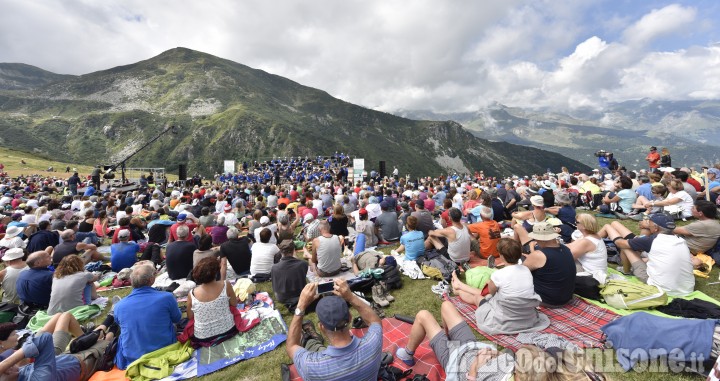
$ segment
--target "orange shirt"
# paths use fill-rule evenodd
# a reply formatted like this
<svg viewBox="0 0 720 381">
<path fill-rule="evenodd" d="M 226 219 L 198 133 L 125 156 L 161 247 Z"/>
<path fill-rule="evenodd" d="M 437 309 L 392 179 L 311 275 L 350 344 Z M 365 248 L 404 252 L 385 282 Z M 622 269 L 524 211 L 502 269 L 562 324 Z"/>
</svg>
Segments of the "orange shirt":
<svg viewBox="0 0 720 381">
<path fill-rule="evenodd" d="M 656 152 L 651 152 L 647 155 L 646 159 L 649 163 L 649 167 L 652 168 L 659 168 L 660 154 L 655 151 Z"/>
<path fill-rule="evenodd" d="M 479 235 L 480 253 L 483 258 L 487 258 L 491 256 L 498 258 L 500 253 L 497 250 L 497 244 L 501 237 L 501 228 L 498 222 L 493 220 L 483 221 L 468 225 L 469 232 Z"/>
</svg>

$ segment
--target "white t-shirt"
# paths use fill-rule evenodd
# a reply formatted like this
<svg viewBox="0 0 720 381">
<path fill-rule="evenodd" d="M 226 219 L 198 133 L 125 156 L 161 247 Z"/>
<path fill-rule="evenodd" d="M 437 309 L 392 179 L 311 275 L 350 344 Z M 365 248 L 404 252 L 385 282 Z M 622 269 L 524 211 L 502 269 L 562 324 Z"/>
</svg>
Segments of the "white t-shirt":
<svg viewBox="0 0 720 381">
<path fill-rule="evenodd" d="M 225 226 L 233 226 L 237 224 L 239 222 L 235 214 L 235 213 L 230 212 L 228 213 L 224 213 L 220 215 L 224 216 L 225 222 Z"/>
<path fill-rule="evenodd" d="M 269 224 L 271 225 L 264 226 L 260 226 L 255 229 L 253 233 L 256 242 L 261 242 L 260 238 L 260 234 L 263 229 L 267 228 L 271 230 L 272 234 L 268 243 L 273 244 L 277 244 L 276 232 L 277 230 L 277 224 Z"/>
<path fill-rule="evenodd" d="M 683 239 L 673 235 L 663 234 L 658 234 L 652 243 L 647 264 L 648 284 L 655 285 L 666 291 L 669 296 L 686 296 L 694 291 L 695 280 L 693 272 L 693 266 L 691 260 L 691 255 L 686 243 Z"/>
<path fill-rule="evenodd" d="M 692 216 L 692 209 L 694 205 L 693 198 L 686 192 L 684 190 L 676 192 L 674 195 L 672 193 L 668 195 L 667 200 L 674 199 L 678 199 L 682 200 L 674 205 L 682 207 L 682 217 L 687 218 Z"/>
<path fill-rule="evenodd" d="M 592 251 L 578 258 L 578 261 L 582 266 L 584 270 L 591 273 L 595 271 L 600 271 L 604 273 L 607 271 L 607 249 L 603 240 L 592 237 L 583 237 L 595 245 L 595 249 Z"/>
<path fill-rule="evenodd" d="M 532 298 L 535 294 L 532 273 L 527 267 L 519 264 L 509 265 L 493 273 L 490 278 L 498 289 L 497 296 L 506 299 L 516 297 Z"/>
<path fill-rule="evenodd" d="M 269 274 L 274 263 L 274 255 L 279 252 L 279 248 L 275 244 L 258 242 L 252 245 L 251 250 L 251 255 L 250 271 L 251 275 L 262 274 Z"/>
</svg>

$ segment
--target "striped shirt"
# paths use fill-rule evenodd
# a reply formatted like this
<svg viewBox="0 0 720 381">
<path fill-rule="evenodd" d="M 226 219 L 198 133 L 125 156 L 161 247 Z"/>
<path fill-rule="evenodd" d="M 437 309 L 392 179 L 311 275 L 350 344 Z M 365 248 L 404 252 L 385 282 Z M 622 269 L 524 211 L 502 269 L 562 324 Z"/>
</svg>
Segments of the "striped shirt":
<svg viewBox="0 0 720 381">
<path fill-rule="evenodd" d="M 325 380 L 355 380 L 360 381 L 364 380 L 373 381 L 377 380 L 381 361 L 383 339 L 382 334 L 382 324 L 373 322 L 363 338 L 353 337 L 352 341 L 346 346 L 341 348 L 329 346 L 323 352 L 311 352 L 301 348 L 296 352 L 293 360 L 299 374 L 304 381 Z"/>
</svg>

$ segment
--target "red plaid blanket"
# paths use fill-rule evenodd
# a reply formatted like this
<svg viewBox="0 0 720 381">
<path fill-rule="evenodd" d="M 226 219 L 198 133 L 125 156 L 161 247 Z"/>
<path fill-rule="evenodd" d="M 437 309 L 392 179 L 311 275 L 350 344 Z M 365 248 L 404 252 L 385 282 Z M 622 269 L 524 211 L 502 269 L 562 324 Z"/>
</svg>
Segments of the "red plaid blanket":
<svg viewBox="0 0 720 381">
<path fill-rule="evenodd" d="M 550 326 L 541 332 L 553 334 L 566 339 L 583 348 L 603 348 L 603 334 L 600 328 L 620 316 L 610 311 L 593 305 L 575 296 L 570 303 L 560 308 L 552 308 L 540 307 L 540 311 L 544 313 L 549 317 L 551 322 Z M 456 306 L 468 324 L 487 338 L 500 345 L 514 351 L 524 344 L 516 340 L 516 335 L 489 335 L 478 329 L 475 320 L 475 306 L 466 303 L 456 296 L 450 297 L 446 295 L 445 297 Z"/>
<path fill-rule="evenodd" d="M 415 357 L 416 363 L 412 368 L 413 374 L 425 374 L 431 380 L 445 380 L 445 373 L 431 349 L 429 345 L 429 341 L 426 338 L 415 351 Z M 411 329 L 411 325 L 392 318 L 386 318 L 382 320 L 383 328 L 383 351 L 390 352 L 394 356 L 396 349 L 406 344 L 408 340 Z M 290 368 L 292 381 L 302 381 L 301 377 L 298 374 L 293 364 Z M 395 359 L 393 366 L 405 370 L 410 368 L 399 359 Z M 360 338 L 364 335 L 367 329 L 358 330 L 354 328 L 352 331 L 354 335 Z"/>
</svg>

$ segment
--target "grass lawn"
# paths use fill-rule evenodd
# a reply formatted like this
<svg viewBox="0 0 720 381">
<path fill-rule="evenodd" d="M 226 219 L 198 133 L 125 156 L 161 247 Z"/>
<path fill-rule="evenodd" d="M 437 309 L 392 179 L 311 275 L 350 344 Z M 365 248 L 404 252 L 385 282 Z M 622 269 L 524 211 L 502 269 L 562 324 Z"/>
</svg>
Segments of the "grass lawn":
<svg viewBox="0 0 720 381">
<path fill-rule="evenodd" d="M 207 376 L 203 379 L 210 380 L 280 380 L 280 364 L 291 362 L 285 351 L 285 344 L 273 351 L 254 359 L 244 361 Z M 438 281 L 430 280 L 411 280 L 403 276 L 403 288 L 392 292 L 396 299 L 385 311 L 387 316 L 398 314 L 414 316 L 417 311 L 424 309 L 431 311 L 439 321 L 439 312 L 441 301 L 429 288 Z M 622 373 L 614 358 L 613 352 L 607 351 L 611 353 L 605 353 L 605 358 L 611 358 L 618 371 L 609 375 L 612 379 L 629 380 L 698 380 L 698 376 L 691 374 L 675 374 L 666 372 Z M 708 285 L 707 283 L 717 281 L 719 272 L 715 267 L 709 279 L 696 278 L 696 289 L 702 291 L 716 299 L 720 298 L 720 284 Z M 129 293 L 128 289 L 116 291 L 109 291 L 100 294 L 111 297 L 116 294 L 123 296 Z M 291 314 L 283 307 L 279 307 L 287 324 L 291 323 Z M 621 221 L 637 234 L 637 221 Z M 258 284 L 258 291 L 267 291 L 272 295 L 270 283 Z M 599 218 L 601 226 L 612 221 L 611 220 Z M 318 317 L 313 313 L 306 317 L 316 322 Z M 102 322 L 105 314 L 95 319 L 96 323 Z M 387 254 L 393 247 L 389 247 L 381 250 Z M 483 337 L 477 333 L 479 340 Z"/>
</svg>

